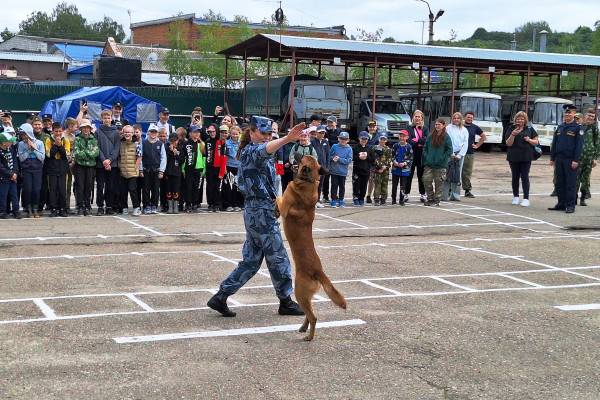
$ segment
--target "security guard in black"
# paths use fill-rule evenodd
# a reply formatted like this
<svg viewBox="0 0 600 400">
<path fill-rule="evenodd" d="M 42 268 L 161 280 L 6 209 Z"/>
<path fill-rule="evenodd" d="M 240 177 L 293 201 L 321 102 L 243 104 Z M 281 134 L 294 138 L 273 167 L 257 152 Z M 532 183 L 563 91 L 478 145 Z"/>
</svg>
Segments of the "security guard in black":
<svg viewBox="0 0 600 400">
<path fill-rule="evenodd" d="M 576 109 L 573 105 L 564 105 L 565 112 L 564 123 L 559 125 L 553 138 L 551 149 L 551 163 L 555 165 L 556 175 L 556 187 L 558 198 L 558 203 L 549 210 L 563 210 L 569 213 L 573 213 L 575 209 L 577 192 L 576 187 L 578 165 L 582 154 L 583 144 L 583 132 L 581 126 L 574 121 Z"/>
</svg>

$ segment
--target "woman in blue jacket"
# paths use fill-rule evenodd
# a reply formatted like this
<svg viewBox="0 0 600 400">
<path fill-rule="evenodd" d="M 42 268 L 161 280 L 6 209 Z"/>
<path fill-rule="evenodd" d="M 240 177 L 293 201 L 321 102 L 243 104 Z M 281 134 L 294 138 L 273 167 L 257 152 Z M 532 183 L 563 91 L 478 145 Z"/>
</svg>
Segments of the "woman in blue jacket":
<svg viewBox="0 0 600 400">
<path fill-rule="evenodd" d="M 330 164 L 331 186 L 331 207 L 344 207 L 345 183 L 348 172 L 348 168 L 353 158 L 353 153 L 352 149 L 349 145 L 349 136 L 348 132 L 341 132 L 338 137 L 338 143 L 332 146 L 330 152 Z"/>
</svg>

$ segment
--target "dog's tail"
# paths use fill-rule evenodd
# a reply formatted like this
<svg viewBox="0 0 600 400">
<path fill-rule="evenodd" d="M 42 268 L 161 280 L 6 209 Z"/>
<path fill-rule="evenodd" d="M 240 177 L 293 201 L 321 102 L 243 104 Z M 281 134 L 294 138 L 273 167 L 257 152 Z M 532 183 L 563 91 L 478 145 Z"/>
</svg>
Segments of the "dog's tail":
<svg viewBox="0 0 600 400">
<path fill-rule="evenodd" d="M 324 272 L 320 271 L 317 276 L 317 278 L 321 284 L 324 290 L 333 303 L 343 309 L 347 309 L 347 303 L 343 295 L 335 288 L 330 280 Z"/>
</svg>

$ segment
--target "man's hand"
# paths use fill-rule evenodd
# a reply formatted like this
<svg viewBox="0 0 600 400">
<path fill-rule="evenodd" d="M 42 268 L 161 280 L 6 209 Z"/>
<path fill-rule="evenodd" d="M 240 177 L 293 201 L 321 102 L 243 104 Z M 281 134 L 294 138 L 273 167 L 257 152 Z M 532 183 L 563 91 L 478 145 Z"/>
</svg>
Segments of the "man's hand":
<svg viewBox="0 0 600 400">
<path fill-rule="evenodd" d="M 293 127 L 290 132 L 285 136 L 288 140 L 288 142 L 294 142 L 298 140 L 299 140 L 300 136 L 301 135 L 303 130 L 305 129 L 306 125 L 303 121 Z"/>
<path fill-rule="evenodd" d="M 159 172 L 158 176 L 160 180 L 161 179 L 162 179 L 164 175 L 164 173 L 163 172 Z"/>
<path fill-rule="evenodd" d="M 579 163 L 575 161 L 572 161 L 571 166 L 572 169 L 575 170 L 578 168 Z"/>
<path fill-rule="evenodd" d="M 215 116 L 221 114 L 223 110 L 224 109 L 220 106 L 216 106 L 215 109 Z"/>
</svg>

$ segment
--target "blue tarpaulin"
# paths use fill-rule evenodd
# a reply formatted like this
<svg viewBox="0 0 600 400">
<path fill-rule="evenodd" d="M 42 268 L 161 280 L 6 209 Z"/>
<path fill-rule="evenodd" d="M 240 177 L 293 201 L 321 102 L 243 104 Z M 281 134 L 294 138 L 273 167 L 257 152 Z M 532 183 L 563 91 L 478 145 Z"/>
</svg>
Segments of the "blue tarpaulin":
<svg viewBox="0 0 600 400">
<path fill-rule="evenodd" d="M 123 117 L 130 123 L 139 123 L 146 129 L 148 124 L 158 121 L 158 113 L 163 109 L 162 105 L 135 94 L 121 87 L 115 86 L 105 86 L 103 87 L 85 87 L 53 100 L 47 101 L 43 106 L 40 114 L 52 114 L 54 121 L 64 122 L 69 117 L 76 118 L 80 110 L 81 103 L 87 100 L 88 108 L 88 116 L 94 123 L 99 124 L 101 111 L 105 109 L 111 109 L 113 104 L 117 102 L 121 102 L 123 109 Z"/>
</svg>

